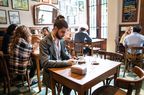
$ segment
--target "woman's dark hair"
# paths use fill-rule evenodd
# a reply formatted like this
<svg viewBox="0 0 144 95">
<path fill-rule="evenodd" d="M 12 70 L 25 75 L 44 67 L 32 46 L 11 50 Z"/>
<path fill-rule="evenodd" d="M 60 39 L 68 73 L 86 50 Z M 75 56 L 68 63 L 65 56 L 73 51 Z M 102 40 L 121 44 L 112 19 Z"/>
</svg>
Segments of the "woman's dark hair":
<svg viewBox="0 0 144 95">
<path fill-rule="evenodd" d="M 133 32 L 135 32 L 140 33 L 140 32 L 142 28 L 140 25 L 135 25 L 133 28 Z"/>
<path fill-rule="evenodd" d="M 11 35 L 13 35 L 13 33 L 15 29 L 17 26 L 16 24 L 12 24 L 8 26 L 6 34 Z"/>
<path fill-rule="evenodd" d="M 43 27 L 42 30 L 46 29 L 49 33 L 49 27 Z"/>
<path fill-rule="evenodd" d="M 55 26 L 59 29 L 64 28 L 62 27 L 68 28 L 68 25 L 66 21 L 64 20 L 56 20 L 54 24 L 54 28 Z"/>
</svg>

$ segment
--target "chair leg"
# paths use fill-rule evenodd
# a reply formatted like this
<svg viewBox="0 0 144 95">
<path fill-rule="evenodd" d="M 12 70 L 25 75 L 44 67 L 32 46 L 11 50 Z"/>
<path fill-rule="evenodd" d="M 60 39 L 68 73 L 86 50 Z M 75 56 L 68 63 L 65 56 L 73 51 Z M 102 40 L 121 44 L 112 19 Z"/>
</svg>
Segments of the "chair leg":
<svg viewBox="0 0 144 95">
<path fill-rule="evenodd" d="M 45 95 L 49 94 L 48 93 L 48 87 L 46 85 L 46 91 Z"/>
<path fill-rule="evenodd" d="M 103 86 L 106 85 L 105 80 L 103 80 Z"/>
<path fill-rule="evenodd" d="M 92 95 L 92 88 L 90 88 L 89 91 L 89 95 Z"/>
<path fill-rule="evenodd" d="M 26 79 L 28 84 L 29 90 L 30 93 L 30 81 L 28 71 L 26 71 Z"/>
<path fill-rule="evenodd" d="M 22 84 L 24 87 L 24 77 L 26 77 L 22 75 Z"/>
<path fill-rule="evenodd" d="M 5 79 L 4 80 L 4 88 L 3 86 L 4 90 L 4 95 L 6 93 L 7 83 Z"/>
<path fill-rule="evenodd" d="M 126 69 L 127 71 L 128 67 L 129 63 L 125 62 L 125 65 L 123 77 L 125 77 Z"/>
<path fill-rule="evenodd" d="M 4 95 L 6 92 L 7 87 L 8 89 L 8 95 L 10 95 L 10 80 L 6 80 L 4 77 Z"/>
<path fill-rule="evenodd" d="M 75 95 L 77 95 L 77 92 L 74 90 Z"/>
<path fill-rule="evenodd" d="M 127 93 L 127 95 L 132 95 L 132 89 L 133 91 L 132 87 L 129 87 Z"/>
<path fill-rule="evenodd" d="M 61 84 L 58 84 L 57 91 L 58 91 L 58 95 L 60 95 L 61 90 L 62 86 Z"/>
<path fill-rule="evenodd" d="M 110 85 L 110 83 L 112 80 L 112 78 L 108 78 L 110 79 L 106 79 L 106 85 Z"/>
<path fill-rule="evenodd" d="M 139 88 L 137 89 L 136 90 L 135 95 L 140 95 L 140 90 L 142 89 Z"/>
<path fill-rule="evenodd" d="M 10 80 L 8 80 L 8 85 L 7 83 L 8 87 L 8 95 L 10 95 L 10 89 L 11 83 L 10 85 Z"/>
</svg>

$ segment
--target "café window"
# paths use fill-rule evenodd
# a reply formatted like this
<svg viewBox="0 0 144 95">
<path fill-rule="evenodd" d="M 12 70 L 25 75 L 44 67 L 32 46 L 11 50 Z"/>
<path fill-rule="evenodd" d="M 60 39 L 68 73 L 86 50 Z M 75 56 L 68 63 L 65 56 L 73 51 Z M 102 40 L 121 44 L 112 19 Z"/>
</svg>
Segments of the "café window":
<svg viewBox="0 0 144 95">
<path fill-rule="evenodd" d="M 86 20 L 87 22 L 86 11 L 86 0 L 59 0 L 59 8 L 60 14 L 64 15 L 66 20 L 71 28 L 73 28 L 77 27 L 81 24 L 87 23 Z"/>
<path fill-rule="evenodd" d="M 89 33 L 91 38 L 107 38 L 107 31 L 108 33 L 107 29 L 108 19 L 107 4 L 107 0 L 59 0 L 59 10 L 62 15 L 64 15 L 66 20 L 71 28 L 75 27 L 76 26 L 78 27 L 79 25 L 84 24 L 88 24 L 89 26 Z"/>
<path fill-rule="evenodd" d="M 89 14 L 89 19 L 88 17 L 90 29 L 90 36 L 93 38 L 107 38 L 107 34 L 108 30 L 107 32 L 108 19 L 107 4 L 107 0 L 87 0 L 87 1 L 89 5 L 88 7 L 90 8 L 88 8 Z"/>
</svg>

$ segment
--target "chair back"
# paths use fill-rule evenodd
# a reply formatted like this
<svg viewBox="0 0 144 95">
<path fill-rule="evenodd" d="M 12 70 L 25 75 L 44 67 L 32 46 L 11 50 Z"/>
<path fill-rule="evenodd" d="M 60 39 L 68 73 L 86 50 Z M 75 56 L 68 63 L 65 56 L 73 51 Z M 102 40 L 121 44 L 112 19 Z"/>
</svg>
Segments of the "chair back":
<svg viewBox="0 0 144 95">
<path fill-rule="evenodd" d="M 144 47 L 126 47 L 125 53 L 125 57 L 128 59 L 133 59 L 133 60 L 137 59 L 141 59 L 143 56 L 144 51 Z"/>
<path fill-rule="evenodd" d="M 70 41 L 65 41 L 65 44 L 68 51 L 72 56 L 75 56 L 74 46 L 74 42 L 72 40 Z"/>
<path fill-rule="evenodd" d="M 76 53 L 76 55 L 82 55 L 80 56 L 84 55 L 84 53 L 83 49 L 88 48 L 90 49 L 91 54 L 89 55 L 93 55 L 93 43 L 91 42 L 74 42 L 74 49 Z"/>
<path fill-rule="evenodd" d="M 114 61 L 122 62 L 124 58 L 123 55 L 124 54 L 112 52 L 102 51 L 104 50 L 99 50 L 97 53 L 99 57 L 100 55 L 100 58 L 108 59 Z"/>
<path fill-rule="evenodd" d="M 133 88 L 134 89 L 136 90 L 135 95 L 140 95 L 139 92 L 140 94 L 141 85 L 142 87 L 142 82 L 144 79 L 144 72 L 140 67 L 136 66 L 133 68 L 134 73 L 138 75 L 136 76 L 139 76 L 139 78 L 135 80 L 129 80 L 125 78 L 117 78 L 116 81 L 116 85 L 114 86 L 109 85 L 103 86 L 95 90 L 92 94 L 93 95 L 132 95 Z M 127 89 L 127 93 L 126 93 L 122 90 L 119 88 Z"/>
<path fill-rule="evenodd" d="M 131 95 L 132 94 L 132 90 L 135 89 L 136 91 L 136 95 L 139 95 L 143 80 L 144 80 L 144 72 L 140 67 L 136 66 L 133 68 L 133 72 L 140 78 L 134 79 L 136 80 L 131 80 L 124 78 L 117 78 L 116 81 L 116 86 L 121 88 L 126 89 L 128 90 L 127 95 Z"/>
<path fill-rule="evenodd" d="M 138 64 L 138 62 L 142 61 L 144 58 L 144 47 L 126 47 L 125 54 L 125 64 L 127 64 L 128 66 L 129 63 L 140 66 L 141 68 L 142 66 L 142 64 Z"/>
<path fill-rule="evenodd" d="M 124 57 L 123 58 L 123 54 L 119 53 L 111 52 L 105 52 L 105 58 L 110 60 L 115 61 L 122 62 Z"/>
</svg>

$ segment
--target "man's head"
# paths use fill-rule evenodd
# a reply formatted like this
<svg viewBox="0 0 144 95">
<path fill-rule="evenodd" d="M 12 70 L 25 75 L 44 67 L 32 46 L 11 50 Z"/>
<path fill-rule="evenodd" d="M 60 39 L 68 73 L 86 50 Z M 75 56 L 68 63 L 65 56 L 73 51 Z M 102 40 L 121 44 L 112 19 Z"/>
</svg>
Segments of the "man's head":
<svg viewBox="0 0 144 95">
<path fill-rule="evenodd" d="M 42 32 L 43 35 L 45 36 L 49 34 L 49 32 L 48 27 L 43 27 Z"/>
<path fill-rule="evenodd" d="M 133 28 L 133 32 L 135 32 L 140 33 L 140 32 L 142 28 L 140 25 L 135 25 Z"/>
<path fill-rule="evenodd" d="M 66 18 L 62 15 L 58 15 L 56 19 L 57 20 L 64 20 Z"/>
<path fill-rule="evenodd" d="M 67 22 L 64 20 L 56 20 L 54 24 L 54 29 L 53 30 L 55 34 L 55 35 L 58 39 L 62 39 L 64 36 L 67 30 L 68 26 Z"/>
<path fill-rule="evenodd" d="M 87 31 L 88 29 L 88 25 L 87 24 L 83 24 L 79 26 L 80 31 Z"/>
</svg>

